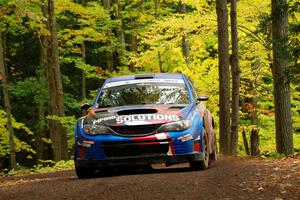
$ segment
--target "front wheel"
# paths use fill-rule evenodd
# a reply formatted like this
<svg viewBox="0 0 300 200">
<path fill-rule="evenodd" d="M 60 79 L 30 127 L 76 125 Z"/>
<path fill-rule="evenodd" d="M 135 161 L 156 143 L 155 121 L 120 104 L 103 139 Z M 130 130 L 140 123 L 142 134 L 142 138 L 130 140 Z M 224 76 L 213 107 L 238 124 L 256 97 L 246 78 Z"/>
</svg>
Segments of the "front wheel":
<svg viewBox="0 0 300 200">
<path fill-rule="evenodd" d="M 203 157 L 201 161 L 191 161 L 190 164 L 190 168 L 194 170 L 204 170 L 208 168 L 209 164 L 209 160 L 210 154 L 209 156 L 209 151 L 208 147 L 209 148 L 207 139 L 205 134 L 205 130 L 203 128 L 203 133 L 204 137 L 203 135 L 202 146 L 202 155 Z"/>
<path fill-rule="evenodd" d="M 87 167 L 81 167 L 75 166 L 75 170 L 78 178 L 81 179 L 86 179 L 95 177 L 95 169 Z"/>
</svg>

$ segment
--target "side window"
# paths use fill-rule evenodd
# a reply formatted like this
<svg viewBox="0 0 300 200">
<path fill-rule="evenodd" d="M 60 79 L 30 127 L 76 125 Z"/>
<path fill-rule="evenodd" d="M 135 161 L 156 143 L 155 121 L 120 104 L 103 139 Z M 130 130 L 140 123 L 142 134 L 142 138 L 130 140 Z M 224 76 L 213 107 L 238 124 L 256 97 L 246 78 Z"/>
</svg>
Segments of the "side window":
<svg viewBox="0 0 300 200">
<path fill-rule="evenodd" d="M 193 82 L 189 79 L 188 80 L 189 84 L 191 89 L 194 101 L 197 102 L 198 100 L 197 101 L 198 97 L 198 93 L 197 95 Z"/>
</svg>

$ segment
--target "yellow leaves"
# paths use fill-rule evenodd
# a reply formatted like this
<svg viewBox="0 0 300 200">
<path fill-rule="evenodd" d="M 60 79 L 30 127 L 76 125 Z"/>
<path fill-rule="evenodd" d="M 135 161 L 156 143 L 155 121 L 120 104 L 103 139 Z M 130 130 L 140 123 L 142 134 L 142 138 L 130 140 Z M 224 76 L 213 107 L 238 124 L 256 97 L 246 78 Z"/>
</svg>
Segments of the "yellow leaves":
<svg viewBox="0 0 300 200">
<path fill-rule="evenodd" d="M 96 25 L 97 21 L 107 19 L 107 14 L 103 8 L 103 7 L 95 3 L 90 3 L 85 7 L 80 4 L 74 3 L 73 1 L 69 0 L 57 0 L 55 6 L 56 15 L 57 15 L 59 19 L 60 17 L 63 18 L 69 15 L 70 14 L 74 15 L 74 17 L 78 18 L 78 21 L 76 25 L 88 25 L 86 26 Z"/>
<path fill-rule="evenodd" d="M 245 0 L 242 0 L 238 1 L 238 8 L 237 12 L 238 16 L 238 24 L 249 25 L 256 26 L 259 22 L 258 18 L 260 18 L 263 13 L 270 13 L 271 9 L 270 8 L 270 1 L 260 0 L 251 0 L 253 1 Z"/>
<path fill-rule="evenodd" d="M 155 72 L 153 71 L 159 72 L 159 65 L 157 57 L 158 56 L 158 52 L 155 48 L 155 50 L 152 49 L 145 52 L 142 52 L 138 55 L 132 56 L 131 58 L 131 62 L 135 63 L 135 66 L 139 68 L 145 68 L 150 72 Z"/>
<path fill-rule="evenodd" d="M 181 38 L 183 35 L 191 33 L 205 33 L 208 31 L 212 32 L 209 24 L 216 25 L 212 19 L 210 15 L 201 15 L 193 14 L 185 15 L 183 18 L 182 15 L 176 14 L 169 17 L 165 17 L 164 20 L 159 21 L 155 23 L 151 26 L 149 30 L 146 30 L 145 34 L 141 34 L 145 36 L 145 40 L 148 44 L 157 42 L 163 40 L 172 40 L 175 38 Z"/>
<path fill-rule="evenodd" d="M 140 22 L 142 24 L 146 23 L 155 19 L 156 18 L 152 15 L 153 16 L 145 15 L 139 15 L 138 22 Z"/>
<path fill-rule="evenodd" d="M 85 9 L 81 4 L 77 4 L 69 0 L 57 0 L 59 1 L 55 1 L 55 14 L 59 14 L 64 12 L 67 11 L 81 15 L 86 13 Z"/>
<path fill-rule="evenodd" d="M 23 129 L 27 134 L 32 135 L 33 135 L 33 133 L 30 129 L 26 127 L 24 123 L 17 122 L 13 117 L 12 120 L 13 128 L 18 129 Z M 6 112 L 5 111 L 0 109 L 0 115 L 2 119 L 1 118 L 0 124 L 0 128 L 3 128 L 7 126 Z"/>
<path fill-rule="evenodd" d="M 9 154 L 9 134 L 7 128 L 7 120 L 5 111 L 0 109 L 0 156 L 4 156 Z M 31 147 L 31 146 L 24 142 L 19 140 L 16 136 L 14 139 L 15 143 L 15 148 L 17 152 L 20 151 L 24 150 L 28 152 L 35 153 L 34 149 L 33 151 Z M 23 131 L 29 135 L 33 135 L 33 134 L 29 128 L 25 126 L 25 124 L 18 122 L 13 118 L 12 119 L 12 124 L 14 129 L 25 130 Z"/>
<path fill-rule="evenodd" d="M 59 40 L 62 47 L 74 48 L 73 49 L 74 53 L 81 53 L 76 50 L 78 48 L 80 48 L 75 46 L 78 45 L 85 41 L 101 42 L 106 40 L 106 36 L 104 32 L 99 32 L 96 30 L 90 27 L 85 27 L 83 28 L 78 30 L 70 29 L 65 29 L 59 32 Z"/>
<path fill-rule="evenodd" d="M 108 17 L 108 13 L 104 10 L 102 6 L 95 2 L 90 3 L 86 6 L 82 6 L 81 4 L 77 4 L 70 0 L 58 0 L 56 4 L 56 8 L 57 22 L 61 25 L 58 30 L 59 48 L 63 55 L 80 55 L 80 57 L 82 53 L 81 44 L 84 42 L 105 42 L 107 39 L 105 28 L 109 22 L 107 21 Z"/>
<path fill-rule="evenodd" d="M 38 36 L 44 34 L 46 35 L 47 33 L 44 23 L 46 20 L 41 13 L 40 2 L 36 0 L 9 0 L 6 5 L 0 8 L 1 17 L 7 26 L 6 31 L 13 34 L 21 32 L 25 33 L 26 32 L 32 31 L 36 32 Z"/>
</svg>

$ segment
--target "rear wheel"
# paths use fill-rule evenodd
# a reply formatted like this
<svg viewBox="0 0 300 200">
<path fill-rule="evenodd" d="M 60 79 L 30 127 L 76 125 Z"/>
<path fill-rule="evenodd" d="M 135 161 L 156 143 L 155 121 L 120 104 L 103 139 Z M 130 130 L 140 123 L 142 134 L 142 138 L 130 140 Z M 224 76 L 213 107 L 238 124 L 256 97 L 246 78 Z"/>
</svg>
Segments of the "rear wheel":
<svg viewBox="0 0 300 200">
<path fill-rule="evenodd" d="M 209 164 L 209 157 L 210 157 L 209 153 L 209 149 L 208 142 L 207 138 L 205 134 L 205 130 L 203 128 L 204 137 L 203 135 L 202 146 L 202 153 L 203 157 L 201 161 L 191 161 L 190 164 L 190 168 L 194 170 L 204 170 L 208 168 Z"/>
<path fill-rule="evenodd" d="M 216 135 L 215 137 L 215 141 L 213 149 L 214 147 L 214 149 L 212 153 L 211 155 L 210 153 L 210 160 L 209 160 L 211 165 L 212 161 L 213 162 L 217 161 L 217 148 L 216 139 Z"/>
<path fill-rule="evenodd" d="M 81 167 L 75 166 L 75 170 L 77 175 L 79 179 L 86 179 L 95 177 L 95 169 L 93 168 L 85 167 Z"/>
</svg>

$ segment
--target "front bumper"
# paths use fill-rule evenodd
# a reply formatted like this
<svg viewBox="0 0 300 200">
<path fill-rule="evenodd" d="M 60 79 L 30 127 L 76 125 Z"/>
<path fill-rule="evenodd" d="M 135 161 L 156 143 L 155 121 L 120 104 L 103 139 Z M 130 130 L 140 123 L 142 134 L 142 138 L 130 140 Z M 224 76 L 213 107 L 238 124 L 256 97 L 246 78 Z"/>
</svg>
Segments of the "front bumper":
<svg viewBox="0 0 300 200">
<path fill-rule="evenodd" d="M 154 156 L 130 157 L 114 158 L 110 158 L 106 160 L 78 160 L 80 159 L 75 160 L 75 165 L 78 167 L 96 167 L 94 168 L 101 167 L 115 166 L 126 165 L 141 165 L 150 164 L 165 163 L 166 165 L 170 165 L 178 163 L 182 163 L 186 162 L 203 160 L 203 156 L 200 152 L 195 154 L 182 155 L 170 156 Z"/>
<path fill-rule="evenodd" d="M 124 137 L 112 135 L 104 135 L 90 136 L 83 133 L 78 134 L 78 137 L 75 137 L 75 165 L 81 167 L 99 167 L 125 165 L 139 165 L 161 163 L 168 165 L 198 160 L 202 160 L 202 155 L 200 147 L 200 140 L 199 142 L 200 134 L 195 127 L 181 132 L 167 132 L 138 137 Z"/>
</svg>

